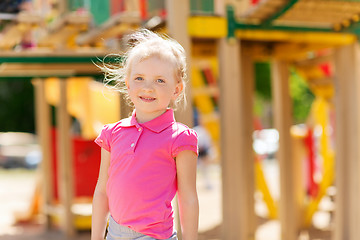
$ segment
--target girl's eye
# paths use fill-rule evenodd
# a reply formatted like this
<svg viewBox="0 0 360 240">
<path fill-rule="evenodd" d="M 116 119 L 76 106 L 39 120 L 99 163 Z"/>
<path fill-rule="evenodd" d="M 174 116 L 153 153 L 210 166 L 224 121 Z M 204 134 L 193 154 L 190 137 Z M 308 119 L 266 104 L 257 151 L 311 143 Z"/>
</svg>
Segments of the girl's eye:
<svg viewBox="0 0 360 240">
<path fill-rule="evenodd" d="M 166 82 L 162 79 L 157 79 L 156 81 L 159 83 L 164 83 Z"/>
<path fill-rule="evenodd" d="M 141 77 L 136 77 L 135 80 L 142 81 L 144 79 Z"/>
</svg>

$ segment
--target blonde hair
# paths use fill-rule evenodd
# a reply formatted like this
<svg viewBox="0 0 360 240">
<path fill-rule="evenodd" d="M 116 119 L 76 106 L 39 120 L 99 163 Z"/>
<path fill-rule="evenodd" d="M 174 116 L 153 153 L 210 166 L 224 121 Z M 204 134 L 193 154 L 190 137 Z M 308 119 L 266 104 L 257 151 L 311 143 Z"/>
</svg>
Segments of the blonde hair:
<svg viewBox="0 0 360 240">
<path fill-rule="evenodd" d="M 125 81 L 130 74 L 131 70 L 131 66 L 134 61 L 139 62 L 154 56 L 174 63 L 175 73 L 176 79 L 183 84 L 183 89 L 175 101 L 170 106 L 176 110 L 182 101 L 184 106 L 186 106 L 185 85 L 186 87 L 186 57 L 184 48 L 175 40 L 164 34 L 161 35 L 146 29 L 142 29 L 127 36 L 126 41 L 129 48 L 123 55 L 117 54 L 109 54 L 104 58 L 103 63 L 100 67 L 105 72 L 105 78 L 104 80 L 107 85 L 110 84 L 115 83 L 114 87 L 122 93 L 124 93 L 129 104 L 131 104 L 125 83 Z M 113 64 L 104 63 L 107 57 L 114 57 L 118 57 L 117 63 Z"/>
</svg>

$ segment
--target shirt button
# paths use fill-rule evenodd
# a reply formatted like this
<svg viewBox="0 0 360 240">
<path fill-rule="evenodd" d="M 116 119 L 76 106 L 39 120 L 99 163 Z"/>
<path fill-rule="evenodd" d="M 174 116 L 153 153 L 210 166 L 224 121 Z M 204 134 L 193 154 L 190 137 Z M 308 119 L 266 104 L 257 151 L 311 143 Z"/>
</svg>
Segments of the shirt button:
<svg viewBox="0 0 360 240">
<path fill-rule="evenodd" d="M 131 147 L 134 147 L 135 144 L 133 143 L 132 142 Z"/>
<path fill-rule="evenodd" d="M 139 128 L 138 129 L 139 132 L 143 130 L 142 129 L 141 127 Z"/>
</svg>

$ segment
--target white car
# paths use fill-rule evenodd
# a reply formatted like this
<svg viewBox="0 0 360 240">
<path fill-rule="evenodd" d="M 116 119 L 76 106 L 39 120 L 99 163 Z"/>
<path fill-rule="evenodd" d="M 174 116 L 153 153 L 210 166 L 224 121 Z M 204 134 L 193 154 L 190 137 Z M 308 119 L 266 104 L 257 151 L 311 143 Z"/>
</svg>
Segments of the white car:
<svg viewBox="0 0 360 240">
<path fill-rule="evenodd" d="M 36 168 L 41 161 L 41 154 L 40 147 L 37 140 L 37 136 L 31 133 L 17 132 L 7 132 L 3 133 L 0 133 L 0 166 L 6 168 L 24 167 L 25 168 Z"/>
</svg>

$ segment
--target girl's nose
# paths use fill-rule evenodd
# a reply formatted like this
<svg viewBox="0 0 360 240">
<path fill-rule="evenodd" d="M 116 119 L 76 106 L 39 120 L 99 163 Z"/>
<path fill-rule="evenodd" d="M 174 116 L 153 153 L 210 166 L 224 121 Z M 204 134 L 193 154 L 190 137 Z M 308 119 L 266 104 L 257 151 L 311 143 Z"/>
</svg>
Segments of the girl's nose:
<svg viewBox="0 0 360 240">
<path fill-rule="evenodd" d="M 144 81 L 143 90 L 146 91 L 153 91 L 153 83 L 150 81 Z"/>
</svg>

